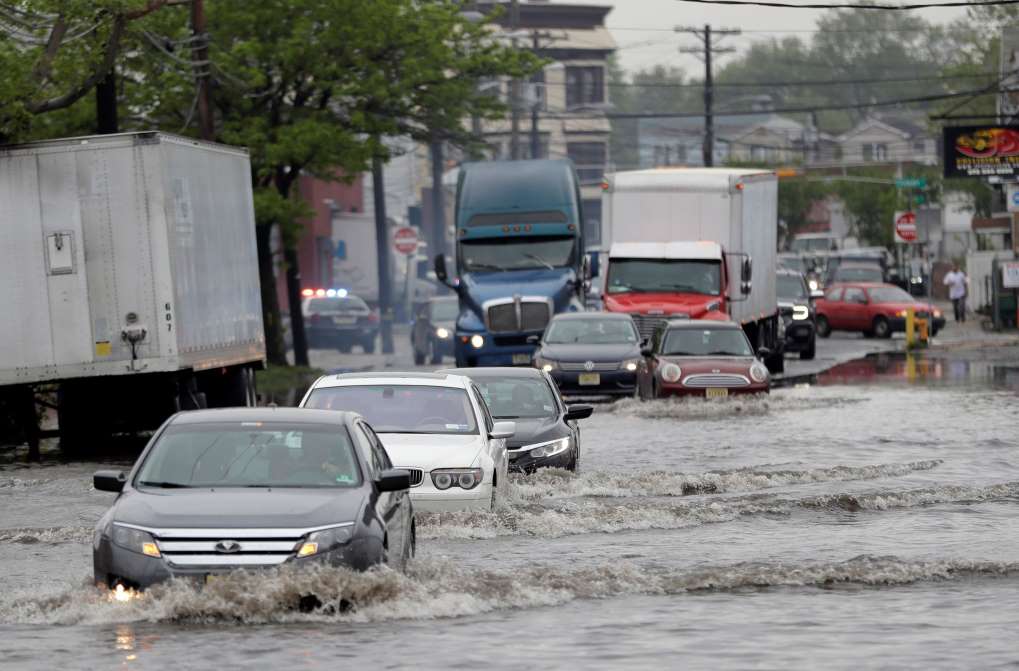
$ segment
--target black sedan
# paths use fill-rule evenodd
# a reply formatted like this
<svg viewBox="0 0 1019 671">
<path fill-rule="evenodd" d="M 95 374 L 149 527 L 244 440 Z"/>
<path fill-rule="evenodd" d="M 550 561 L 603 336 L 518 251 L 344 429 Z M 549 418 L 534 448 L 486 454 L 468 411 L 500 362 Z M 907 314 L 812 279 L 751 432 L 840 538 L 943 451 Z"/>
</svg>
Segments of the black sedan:
<svg viewBox="0 0 1019 671">
<path fill-rule="evenodd" d="M 237 408 L 185 412 L 171 417 L 150 440 L 129 475 L 113 471 L 96 472 L 93 483 L 97 490 L 119 492 L 113 506 L 101 517 L 94 531 L 93 558 L 95 583 L 113 588 L 144 588 L 179 576 L 204 583 L 229 570 L 321 563 L 361 569 L 388 562 L 400 567 L 414 554 L 415 534 L 407 471 L 393 470 L 386 452 L 362 417 L 353 413 L 299 409 Z"/>
<path fill-rule="evenodd" d="M 579 420 L 590 417 L 594 408 L 589 405 L 566 405 L 553 382 L 546 372 L 525 368 L 493 367 L 452 369 L 439 372 L 463 375 L 470 378 L 478 388 L 495 421 L 510 420 L 516 424 L 516 433 L 506 443 L 510 470 L 529 473 L 544 467 L 554 467 L 577 471 L 581 452 Z"/>
<path fill-rule="evenodd" d="M 579 312 L 559 314 L 552 319 L 541 338 L 533 359 L 534 367 L 549 373 L 563 394 L 616 395 L 634 395 L 636 391 L 636 371 L 641 360 L 640 337 L 630 315 L 621 313 Z"/>
<path fill-rule="evenodd" d="M 355 344 L 361 346 L 365 353 L 373 353 L 380 326 L 379 315 L 368 306 L 360 297 L 349 294 L 344 290 L 303 289 L 302 294 L 302 311 L 304 318 L 308 347 L 320 349 L 335 348 L 342 352 L 349 352 Z"/>
<path fill-rule="evenodd" d="M 816 336 L 815 309 L 805 277 L 799 272 L 780 268 L 777 272 L 776 284 L 778 304 L 784 330 L 784 352 L 798 352 L 800 359 L 809 360 L 814 359 L 816 352 Z"/>
<path fill-rule="evenodd" d="M 429 356 L 431 364 L 440 364 L 444 356 L 454 357 L 454 342 L 455 324 L 459 311 L 458 296 L 439 296 L 431 297 L 417 308 L 410 335 L 415 365 L 422 365 Z"/>
</svg>

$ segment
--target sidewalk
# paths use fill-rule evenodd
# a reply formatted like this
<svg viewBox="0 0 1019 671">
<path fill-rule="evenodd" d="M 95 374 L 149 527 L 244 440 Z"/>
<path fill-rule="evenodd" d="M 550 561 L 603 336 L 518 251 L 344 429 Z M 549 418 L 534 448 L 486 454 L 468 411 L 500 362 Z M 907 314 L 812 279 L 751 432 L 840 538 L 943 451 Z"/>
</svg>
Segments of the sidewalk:
<svg viewBox="0 0 1019 671">
<path fill-rule="evenodd" d="M 965 322 L 955 322 L 952 304 L 948 301 L 934 301 L 934 305 L 943 311 L 946 321 L 946 326 L 931 342 L 931 349 L 956 349 L 977 346 L 1010 346 L 1019 344 L 1019 330 L 997 332 L 984 327 L 984 322 L 991 318 L 972 312 L 967 313 Z"/>
</svg>

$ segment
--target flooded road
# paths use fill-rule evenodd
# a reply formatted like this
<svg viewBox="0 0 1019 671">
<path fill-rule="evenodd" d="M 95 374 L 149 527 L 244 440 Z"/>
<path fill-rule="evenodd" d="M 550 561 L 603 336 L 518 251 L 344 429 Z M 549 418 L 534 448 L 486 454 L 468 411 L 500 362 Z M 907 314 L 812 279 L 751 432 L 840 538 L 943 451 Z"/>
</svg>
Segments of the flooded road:
<svg viewBox="0 0 1019 671">
<path fill-rule="evenodd" d="M 419 554 L 409 574 L 333 571 L 230 576 L 198 592 L 183 583 L 157 588 L 138 599 L 120 603 L 90 587 L 92 526 L 113 497 L 90 489 L 91 463 L 0 469 L 0 667 L 24 669 L 87 666 L 94 668 L 234 668 L 288 664 L 299 668 L 370 664 L 376 667 L 517 668 L 525 666 L 609 668 L 704 668 L 873 667 L 988 668 L 1018 664 L 1019 580 L 1019 351 L 1002 349 L 914 358 L 886 355 L 840 365 L 811 384 L 776 390 L 766 400 L 629 402 L 600 406 L 584 426 L 580 474 L 550 471 L 516 479 L 510 499 L 495 513 L 426 515 L 419 519 Z M 311 592 L 340 609 L 303 615 L 290 608 L 300 595 Z"/>
</svg>

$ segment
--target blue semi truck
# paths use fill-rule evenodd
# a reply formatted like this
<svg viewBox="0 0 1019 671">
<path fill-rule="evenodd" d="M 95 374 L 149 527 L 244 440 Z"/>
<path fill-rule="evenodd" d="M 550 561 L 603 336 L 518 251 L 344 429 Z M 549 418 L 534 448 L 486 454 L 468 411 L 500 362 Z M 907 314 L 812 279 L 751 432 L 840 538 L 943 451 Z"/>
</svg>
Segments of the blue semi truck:
<svg viewBox="0 0 1019 671">
<path fill-rule="evenodd" d="M 459 367 L 530 365 L 537 340 L 554 313 L 583 310 L 589 277 L 582 236 L 582 218 L 579 182 L 571 160 L 529 160 L 467 163 L 461 167 L 458 181 L 455 216 L 456 278 L 449 277 L 445 256 L 435 257 L 436 277 L 457 292 L 460 308 L 454 335 L 456 363 Z"/>
</svg>

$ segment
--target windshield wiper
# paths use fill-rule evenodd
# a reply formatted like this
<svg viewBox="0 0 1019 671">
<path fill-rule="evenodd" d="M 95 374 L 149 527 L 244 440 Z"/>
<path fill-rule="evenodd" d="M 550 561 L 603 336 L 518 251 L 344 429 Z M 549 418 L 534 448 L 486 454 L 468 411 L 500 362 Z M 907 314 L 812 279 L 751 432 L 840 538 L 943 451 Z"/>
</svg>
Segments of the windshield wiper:
<svg viewBox="0 0 1019 671">
<path fill-rule="evenodd" d="M 708 356 L 714 355 L 733 356 L 748 356 L 750 355 L 741 354 L 736 352 L 726 351 L 712 351 L 707 353 Z"/>
<path fill-rule="evenodd" d="M 468 262 L 469 270 L 488 270 L 503 271 L 508 270 L 501 266 L 493 264 L 488 263 L 476 262 Z"/>
<path fill-rule="evenodd" d="M 150 481 L 139 481 L 138 485 L 144 486 L 162 488 L 190 488 L 193 486 L 187 484 L 172 482 Z"/>
<path fill-rule="evenodd" d="M 672 352 L 666 352 L 662 354 L 665 356 L 696 356 L 694 353 L 686 351 L 674 351 Z"/>
<path fill-rule="evenodd" d="M 539 256 L 535 254 L 527 252 L 529 253 L 523 253 L 522 255 L 526 258 L 537 261 L 543 265 L 550 270 L 554 270 L 554 266 Z"/>
</svg>

